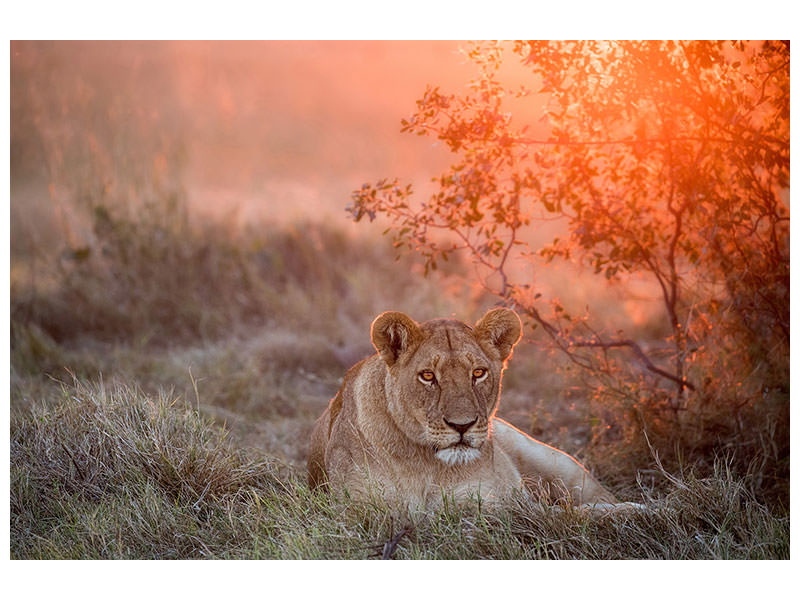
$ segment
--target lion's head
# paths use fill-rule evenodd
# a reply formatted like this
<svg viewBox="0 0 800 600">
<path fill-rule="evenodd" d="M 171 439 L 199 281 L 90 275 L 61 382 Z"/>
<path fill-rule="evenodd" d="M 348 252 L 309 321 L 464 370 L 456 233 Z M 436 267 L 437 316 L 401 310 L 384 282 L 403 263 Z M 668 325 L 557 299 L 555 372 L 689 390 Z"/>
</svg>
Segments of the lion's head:
<svg viewBox="0 0 800 600">
<path fill-rule="evenodd" d="M 450 465 L 469 462 L 480 456 L 482 447 L 488 438 L 490 418 L 497 408 L 502 372 L 506 361 L 521 336 L 520 318 L 511 310 L 501 308 L 490 311 L 472 328 L 460 321 L 439 319 L 419 324 L 401 312 L 386 312 L 377 317 L 371 327 L 372 342 L 388 368 L 386 391 L 389 412 L 397 425 L 412 442 L 429 448 L 438 459 Z"/>
</svg>

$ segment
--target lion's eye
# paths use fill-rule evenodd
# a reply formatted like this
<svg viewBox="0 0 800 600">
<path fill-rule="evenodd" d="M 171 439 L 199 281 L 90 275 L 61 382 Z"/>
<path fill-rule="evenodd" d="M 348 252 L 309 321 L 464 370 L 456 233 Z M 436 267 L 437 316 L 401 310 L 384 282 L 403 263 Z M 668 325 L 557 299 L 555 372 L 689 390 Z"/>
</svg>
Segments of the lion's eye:
<svg viewBox="0 0 800 600">
<path fill-rule="evenodd" d="M 435 382 L 435 375 L 432 371 L 428 370 L 424 370 L 419 373 L 418 377 L 421 382 L 428 384 Z"/>
<path fill-rule="evenodd" d="M 478 382 L 483 381 L 487 377 L 488 373 L 487 369 L 481 368 L 477 368 L 473 370 L 472 375 L 475 381 Z"/>
</svg>

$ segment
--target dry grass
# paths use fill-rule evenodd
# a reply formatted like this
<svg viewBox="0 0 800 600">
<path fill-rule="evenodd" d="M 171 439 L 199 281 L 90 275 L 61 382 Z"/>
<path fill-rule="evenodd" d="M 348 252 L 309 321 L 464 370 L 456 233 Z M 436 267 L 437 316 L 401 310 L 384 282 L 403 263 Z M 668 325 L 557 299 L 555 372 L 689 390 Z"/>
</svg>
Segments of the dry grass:
<svg viewBox="0 0 800 600">
<path fill-rule="evenodd" d="M 150 396 L 132 387 L 76 383 L 60 387 L 50 386 L 38 402 L 24 394 L 12 416 L 11 453 L 11 548 L 13 558 L 282 558 L 530 559 L 553 558 L 617 559 L 636 558 L 687 559 L 753 559 L 788 558 L 788 517 L 777 517 L 751 498 L 743 485 L 720 464 L 713 478 L 670 477 L 671 490 L 664 498 L 646 498 L 648 512 L 596 518 L 577 511 L 562 511 L 521 499 L 503 510 L 488 512 L 475 505 L 447 506 L 433 514 L 394 516 L 379 502 L 358 504 L 308 491 L 296 470 L 260 453 L 239 450 L 225 433 L 182 400 L 166 395 Z"/>
<path fill-rule="evenodd" d="M 33 255 L 17 263 L 16 276 L 12 277 L 12 323 L 17 327 L 33 324 L 59 344 L 84 341 L 126 341 L 141 346 L 172 346 L 249 333 L 262 326 L 279 327 L 326 337 L 333 345 L 344 346 L 350 341 L 349 330 L 361 332 L 375 314 L 388 305 L 424 305 L 433 316 L 450 307 L 430 283 L 414 284 L 412 278 L 396 276 L 414 270 L 413 262 L 408 259 L 394 266 L 395 253 L 386 242 L 369 237 L 350 238 L 343 230 L 312 223 L 281 227 L 273 225 L 255 226 L 245 229 L 217 221 L 191 222 L 180 201 L 170 196 L 135 208 L 121 203 L 96 204 L 89 212 L 92 233 L 86 241 L 64 249 L 56 258 L 47 254 L 39 261 Z M 393 269 L 374 269 L 378 265 L 394 265 Z"/>
</svg>

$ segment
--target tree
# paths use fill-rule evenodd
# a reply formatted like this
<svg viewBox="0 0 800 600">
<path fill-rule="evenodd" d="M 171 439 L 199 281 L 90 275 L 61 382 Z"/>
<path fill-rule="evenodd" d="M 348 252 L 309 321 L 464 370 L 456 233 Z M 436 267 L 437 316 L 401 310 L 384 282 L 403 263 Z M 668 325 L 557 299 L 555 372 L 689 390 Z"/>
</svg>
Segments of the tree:
<svg viewBox="0 0 800 600">
<path fill-rule="evenodd" d="M 392 219 L 395 244 L 421 252 L 427 269 L 461 250 L 495 276 L 496 285 L 485 284 L 504 301 L 517 307 L 575 362 L 595 372 L 612 373 L 611 349 L 627 348 L 652 376 L 648 393 L 662 398 L 674 411 L 684 410 L 692 398 L 709 394 L 710 372 L 721 351 L 720 343 L 755 370 L 766 364 L 778 373 L 768 385 L 788 386 L 789 301 L 789 42 L 632 41 L 624 42 L 573 41 L 557 42 L 474 43 L 468 53 L 479 70 L 467 94 L 455 95 L 429 86 L 412 117 L 402 122 L 402 131 L 438 138 L 454 155 L 453 165 L 436 180 L 439 189 L 423 202 L 416 201 L 412 186 L 386 179 L 355 190 L 349 210 L 356 221 L 382 214 Z M 669 333 L 670 360 L 659 365 L 636 340 L 605 336 L 584 317 L 571 318 L 557 302 L 546 316 L 539 293 L 525 281 L 516 280 L 508 267 L 512 257 L 533 260 L 571 259 L 593 266 L 595 271 L 623 284 L 629 274 L 645 274 L 658 283 Z M 547 99 L 544 114 L 550 133 L 535 137 L 510 108 L 537 97 L 529 88 L 509 86 L 502 73 L 509 52 L 526 68 L 532 82 Z M 532 247 L 525 234 L 546 218 L 563 218 L 568 234 L 540 247 Z"/>
</svg>

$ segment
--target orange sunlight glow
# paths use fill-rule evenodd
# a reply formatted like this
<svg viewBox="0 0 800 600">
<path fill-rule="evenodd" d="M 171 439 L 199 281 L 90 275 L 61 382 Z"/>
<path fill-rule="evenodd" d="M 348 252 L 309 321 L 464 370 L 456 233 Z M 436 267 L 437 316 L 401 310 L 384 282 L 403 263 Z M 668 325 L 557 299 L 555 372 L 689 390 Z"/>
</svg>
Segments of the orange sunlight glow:
<svg viewBox="0 0 800 600">
<path fill-rule="evenodd" d="M 12 170 L 16 193 L 28 181 L 62 175 L 66 160 L 81 160 L 85 140 L 109 178 L 124 179 L 121 152 L 138 148 L 145 160 L 157 160 L 157 171 L 179 168 L 190 198 L 200 211 L 225 214 L 237 208 L 245 215 L 264 215 L 276 218 L 340 214 L 353 188 L 386 172 L 423 173 L 427 181 L 431 166 L 445 167 L 448 156 L 439 147 L 398 134 L 400 119 L 413 108 L 416 97 L 433 80 L 459 90 L 471 75 L 471 69 L 459 52 L 459 42 L 275 42 L 12 42 L 12 115 L 14 123 Z M 37 155 L 37 130 L 48 148 L 46 156 Z M 36 163 L 46 164 L 45 172 L 37 172 Z"/>
</svg>

